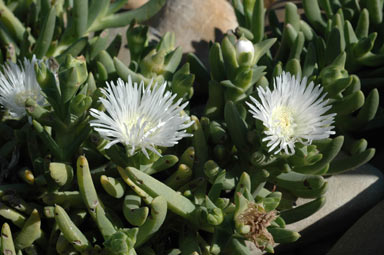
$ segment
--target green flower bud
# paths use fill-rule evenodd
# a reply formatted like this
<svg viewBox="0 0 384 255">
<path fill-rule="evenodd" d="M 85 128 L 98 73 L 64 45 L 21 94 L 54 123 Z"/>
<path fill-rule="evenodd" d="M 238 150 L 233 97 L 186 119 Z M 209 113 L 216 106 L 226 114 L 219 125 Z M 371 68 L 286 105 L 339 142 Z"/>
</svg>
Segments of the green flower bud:
<svg viewBox="0 0 384 255">
<path fill-rule="evenodd" d="M 91 97 L 80 94 L 79 94 L 72 99 L 74 100 L 71 100 L 70 105 L 71 112 L 78 116 L 80 116 L 88 110 L 92 103 L 92 99 Z"/>
<path fill-rule="evenodd" d="M 108 238 L 104 243 L 104 245 L 107 251 L 112 255 L 123 255 L 130 254 L 130 253 L 134 246 L 138 232 L 138 228 L 131 228 L 133 229 L 126 230 L 122 230 L 117 232 Z"/>
<path fill-rule="evenodd" d="M 208 223 L 215 226 L 218 225 L 220 225 L 223 221 L 224 218 L 222 210 L 219 208 L 215 208 L 211 210 L 208 210 L 208 213 L 206 217 Z"/>
</svg>

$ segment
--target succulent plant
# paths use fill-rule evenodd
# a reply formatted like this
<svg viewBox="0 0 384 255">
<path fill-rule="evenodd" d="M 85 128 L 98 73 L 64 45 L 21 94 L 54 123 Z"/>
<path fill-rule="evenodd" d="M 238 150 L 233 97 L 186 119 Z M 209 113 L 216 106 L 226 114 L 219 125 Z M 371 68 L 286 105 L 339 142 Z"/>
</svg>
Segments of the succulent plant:
<svg viewBox="0 0 384 255">
<path fill-rule="evenodd" d="M 190 67 L 189 63 L 184 64 L 181 68 L 178 69 L 182 59 L 182 51 L 181 47 L 175 47 L 175 36 L 173 32 L 167 32 L 156 44 L 148 42 L 148 27 L 141 25 L 130 24 L 132 25 L 126 30 L 127 46 L 131 54 L 131 61 L 128 67 L 120 60 L 115 57 L 113 61 L 117 73 L 123 80 L 127 81 L 129 75 L 135 83 L 143 81 L 146 86 L 153 80 L 159 83 L 166 81 L 172 92 L 177 93 L 177 98 L 183 98 L 188 101 L 193 95 L 194 90 L 193 85 L 195 75 L 190 73 Z"/>
<path fill-rule="evenodd" d="M 268 73 L 280 74 L 283 69 L 297 75 L 308 77 L 308 81 L 313 81 L 322 85 L 333 105 L 332 111 L 337 113 L 335 121 L 337 132 L 345 137 L 344 149 L 350 156 L 332 163 L 327 174 L 334 174 L 353 169 L 367 162 L 374 156 L 375 152 L 374 148 L 367 148 L 367 141 L 361 137 L 361 130 L 370 130 L 378 125 L 380 117 L 374 119 L 379 106 L 379 95 L 378 90 L 372 87 L 366 87 L 359 77 L 364 67 L 361 61 L 366 57 L 372 57 L 379 58 L 380 54 L 376 49 L 380 48 L 380 41 L 375 45 L 375 31 L 368 37 L 369 29 L 369 15 L 367 10 L 361 13 L 359 4 L 352 1 L 345 1 L 341 3 L 336 1 L 327 1 L 320 3 L 316 1 L 304 1 L 305 19 L 301 19 L 296 5 L 292 3 L 286 3 L 284 24 L 280 23 L 273 8 L 268 11 L 271 35 L 278 38 L 279 44 L 272 47 L 271 57 L 266 57 L 262 60 L 270 69 Z M 234 6 L 241 26 L 245 26 L 236 32 L 253 37 L 252 28 L 256 23 L 251 24 L 247 22 L 249 14 L 255 16 L 259 12 L 261 1 L 246 1 L 243 6 L 234 0 Z M 378 13 L 382 12 L 382 3 L 373 8 Z M 372 61 L 366 61 L 373 64 L 380 69 L 380 63 Z M 325 12 L 325 18 L 321 13 L 319 5 Z M 356 33 L 351 22 L 357 27 L 359 32 Z M 361 3 L 362 7 L 368 3 Z M 371 31 L 376 30 L 372 26 Z"/>
</svg>

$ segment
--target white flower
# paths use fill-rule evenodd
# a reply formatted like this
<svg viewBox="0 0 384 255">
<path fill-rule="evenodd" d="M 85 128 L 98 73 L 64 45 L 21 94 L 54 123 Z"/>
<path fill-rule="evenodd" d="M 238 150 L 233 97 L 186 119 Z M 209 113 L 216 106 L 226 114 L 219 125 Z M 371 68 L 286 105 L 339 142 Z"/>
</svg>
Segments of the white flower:
<svg viewBox="0 0 384 255">
<path fill-rule="evenodd" d="M 312 81 L 307 87 L 307 80 L 306 76 L 302 81 L 289 73 L 284 73 L 277 77 L 274 82 L 274 88 L 272 91 L 268 88 L 264 89 L 260 87 L 257 88 L 259 101 L 252 97 L 250 97 L 253 104 L 247 102 L 253 117 L 262 121 L 265 127 L 263 142 L 267 142 L 267 147 L 276 154 L 283 150 L 287 154 L 294 154 L 295 151 L 294 144 L 298 142 L 308 145 L 314 140 L 328 138 L 331 134 L 335 134 L 331 125 L 334 120 L 335 113 L 331 114 L 324 114 L 332 107 L 328 104 L 328 100 L 324 100 L 326 93 L 322 93 L 322 87 L 319 85 L 315 86 Z"/>
<path fill-rule="evenodd" d="M 4 106 L 8 110 L 10 115 L 14 118 L 21 118 L 26 114 L 25 107 L 25 103 L 26 99 L 31 98 L 41 105 L 45 105 L 45 99 L 42 93 L 42 91 L 36 79 L 34 68 L 35 63 L 39 63 L 35 56 L 33 56 L 32 60 L 24 59 L 24 62 L 18 65 L 12 62 L 6 62 L 0 70 L 0 104 Z"/>
<path fill-rule="evenodd" d="M 252 57 L 254 52 L 254 47 L 251 41 L 250 41 L 246 39 L 240 39 L 236 42 L 235 46 L 237 54 L 240 55 L 242 53 L 252 53 Z"/>
<path fill-rule="evenodd" d="M 114 144 L 121 143 L 125 145 L 128 149 L 129 154 L 133 155 L 138 148 L 148 157 L 147 149 L 159 154 L 155 146 L 170 147 L 178 143 L 178 140 L 191 135 L 184 130 L 193 124 L 189 116 L 182 114 L 182 110 L 186 107 L 187 103 L 180 105 L 182 98 L 174 103 L 176 95 L 166 90 L 166 82 L 160 86 L 155 85 L 151 90 L 151 84 L 145 88 L 143 82 L 133 84 L 130 76 L 127 83 L 120 79 L 118 80 L 116 85 L 112 82 L 108 84 L 106 89 L 101 89 L 106 98 L 98 98 L 107 111 L 103 112 L 91 108 L 90 113 L 95 119 L 90 121 L 90 124 L 101 136 L 110 141 L 105 148 L 108 148 Z"/>
</svg>

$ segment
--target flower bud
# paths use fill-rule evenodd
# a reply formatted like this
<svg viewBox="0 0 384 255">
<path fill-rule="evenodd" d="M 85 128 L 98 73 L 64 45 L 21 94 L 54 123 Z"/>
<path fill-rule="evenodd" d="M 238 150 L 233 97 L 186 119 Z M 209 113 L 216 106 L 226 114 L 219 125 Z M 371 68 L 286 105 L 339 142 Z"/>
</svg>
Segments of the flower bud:
<svg viewBox="0 0 384 255">
<path fill-rule="evenodd" d="M 206 219 L 209 224 L 215 226 L 219 225 L 223 222 L 224 218 L 224 216 L 222 210 L 219 208 L 215 208 L 211 210 L 209 210 L 209 211 L 207 215 L 206 214 Z"/>
<path fill-rule="evenodd" d="M 66 59 L 66 61 L 62 68 L 65 70 L 67 70 L 73 67 L 76 71 L 77 79 L 78 83 L 80 84 L 84 83 L 87 79 L 88 78 L 88 74 L 86 65 L 86 61 L 84 57 L 85 56 L 77 56 L 79 57 L 74 58 L 70 55 L 68 55 Z"/>
<path fill-rule="evenodd" d="M 238 62 L 240 66 L 249 66 L 251 65 L 254 54 L 254 47 L 251 41 L 250 41 L 245 38 L 241 38 L 236 42 L 235 46 L 237 57 Z"/>
<path fill-rule="evenodd" d="M 88 110 L 92 103 L 92 99 L 91 97 L 80 94 L 77 94 L 70 103 L 70 108 L 72 113 L 78 116 L 80 116 Z"/>
</svg>

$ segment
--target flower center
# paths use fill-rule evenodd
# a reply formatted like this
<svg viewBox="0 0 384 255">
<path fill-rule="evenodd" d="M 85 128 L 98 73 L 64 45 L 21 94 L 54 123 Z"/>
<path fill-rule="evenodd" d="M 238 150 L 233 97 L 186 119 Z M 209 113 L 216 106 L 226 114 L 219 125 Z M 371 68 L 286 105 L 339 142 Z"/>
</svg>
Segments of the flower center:
<svg viewBox="0 0 384 255">
<path fill-rule="evenodd" d="M 157 123 L 152 120 L 146 116 L 141 116 L 137 114 L 132 118 L 128 118 L 124 120 L 124 125 L 132 132 L 136 134 L 141 131 L 144 136 L 143 138 L 151 134 L 152 133 L 164 123 L 161 122 Z M 138 137 L 137 137 L 137 138 L 141 139 Z"/>
<path fill-rule="evenodd" d="M 292 110 L 288 108 L 283 106 L 280 106 L 275 108 L 272 112 L 272 128 L 277 131 L 277 132 L 281 137 L 290 138 L 294 135 L 294 130 L 296 126 L 294 119 Z"/>
<path fill-rule="evenodd" d="M 30 90 L 24 90 L 19 92 L 14 95 L 14 99 L 16 104 L 21 107 L 24 107 L 25 105 L 26 100 L 29 98 L 33 100 L 38 100 L 38 93 L 34 91 Z"/>
</svg>

